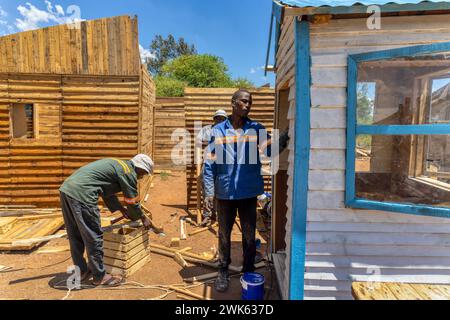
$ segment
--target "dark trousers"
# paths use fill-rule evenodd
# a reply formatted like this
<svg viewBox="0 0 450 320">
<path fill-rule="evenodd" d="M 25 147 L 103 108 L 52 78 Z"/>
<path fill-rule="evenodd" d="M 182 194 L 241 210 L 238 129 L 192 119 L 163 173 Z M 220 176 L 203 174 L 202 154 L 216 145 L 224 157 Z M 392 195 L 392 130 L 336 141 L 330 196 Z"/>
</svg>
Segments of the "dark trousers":
<svg viewBox="0 0 450 320">
<path fill-rule="evenodd" d="M 231 264 L 231 259 L 230 255 L 231 251 L 231 232 L 238 212 L 239 215 L 242 231 L 242 244 L 244 260 L 242 272 L 253 272 L 256 252 L 255 235 L 256 227 L 257 205 L 257 198 L 255 198 L 236 200 L 218 200 L 218 208 L 219 238 L 219 265 L 221 270 L 227 270 L 229 265 Z"/>
<path fill-rule="evenodd" d="M 68 235 L 73 263 L 80 268 L 80 272 L 84 273 L 90 270 L 93 275 L 94 281 L 99 281 L 103 279 L 105 272 L 103 261 L 103 232 L 101 226 L 100 212 L 97 206 L 93 207 L 80 202 L 72 198 L 61 192 L 60 195 L 62 209 L 66 230 Z M 83 257 L 85 249 L 87 251 L 88 261 L 88 265 Z"/>
</svg>

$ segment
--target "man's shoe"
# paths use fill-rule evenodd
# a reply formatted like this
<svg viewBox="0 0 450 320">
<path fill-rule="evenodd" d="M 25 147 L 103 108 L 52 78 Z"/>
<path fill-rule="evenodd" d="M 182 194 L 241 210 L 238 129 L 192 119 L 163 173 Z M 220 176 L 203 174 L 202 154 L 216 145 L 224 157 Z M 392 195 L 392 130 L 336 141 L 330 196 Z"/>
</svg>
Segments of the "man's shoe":
<svg viewBox="0 0 450 320">
<path fill-rule="evenodd" d="M 211 225 L 211 218 L 207 217 L 205 217 L 201 223 L 200 226 L 202 227 L 206 227 L 210 225 Z"/>
<path fill-rule="evenodd" d="M 221 292 L 226 292 L 229 286 L 229 275 L 227 270 L 222 270 L 220 271 L 219 271 L 217 279 L 216 279 L 214 284 L 216 291 Z"/>
</svg>

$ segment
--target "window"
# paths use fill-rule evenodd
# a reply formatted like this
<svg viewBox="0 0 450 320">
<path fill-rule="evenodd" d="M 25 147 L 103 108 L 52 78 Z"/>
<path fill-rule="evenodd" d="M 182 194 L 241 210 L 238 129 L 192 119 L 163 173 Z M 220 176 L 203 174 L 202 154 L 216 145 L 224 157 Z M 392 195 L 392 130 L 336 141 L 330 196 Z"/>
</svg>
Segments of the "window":
<svg viewBox="0 0 450 320">
<path fill-rule="evenodd" d="M 36 117 L 34 105 L 32 104 L 12 104 L 12 124 L 13 138 L 27 139 L 31 139 L 36 138 L 35 129 L 36 125 L 35 120 Z"/>
<path fill-rule="evenodd" d="M 346 178 L 346 205 L 352 207 L 445 217 L 450 217 L 450 42 L 431 45 L 411 47 L 349 56 L 348 67 L 347 167 Z"/>
</svg>

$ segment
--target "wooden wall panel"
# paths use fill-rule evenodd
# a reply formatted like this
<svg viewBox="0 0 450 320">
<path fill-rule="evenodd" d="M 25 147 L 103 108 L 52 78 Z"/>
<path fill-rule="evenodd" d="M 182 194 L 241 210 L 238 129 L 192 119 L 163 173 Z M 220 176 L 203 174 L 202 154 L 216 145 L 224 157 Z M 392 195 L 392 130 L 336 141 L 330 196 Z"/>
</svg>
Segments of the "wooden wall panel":
<svg viewBox="0 0 450 320">
<path fill-rule="evenodd" d="M 156 168 L 162 170 L 185 170 L 185 164 L 176 164 L 179 163 L 184 163 L 184 158 L 182 155 L 178 155 L 175 159 L 176 163 L 172 160 L 172 149 L 180 142 L 172 142 L 172 133 L 177 129 L 185 129 L 185 113 L 184 98 L 172 97 L 170 98 L 160 98 L 156 99 L 155 117 L 154 144 L 154 157 Z"/>
<path fill-rule="evenodd" d="M 62 129 L 63 153 L 63 173 L 65 177 L 69 176 L 74 170 L 90 162 L 107 157 L 114 157 L 126 159 L 132 158 L 138 150 L 139 104 L 139 77 L 102 77 L 64 76 L 62 89 L 63 95 Z"/>
<path fill-rule="evenodd" d="M 2 184 L 0 192 L 8 197 L 0 197 L 0 204 L 22 204 L 49 205 L 58 202 L 59 197 L 58 188 L 62 181 L 62 150 L 60 128 L 61 92 L 61 76 L 55 75 L 47 75 L 3 74 L 0 79 L 6 79 L 6 88 L 0 96 L 4 99 L 6 108 L 3 115 L 9 125 L 3 127 L 4 140 L 8 155 L 9 174 L 8 183 Z M 30 103 L 34 104 L 36 115 L 36 128 L 37 138 L 31 139 L 11 139 L 10 106 L 15 103 Z"/>
<path fill-rule="evenodd" d="M 231 114 L 231 98 L 233 94 L 237 89 L 229 88 L 223 89 L 219 88 L 203 89 L 185 88 L 185 95 L 186 127 L 191 136 L 190 143 L 191 159 L 193 159 L 194 145 L 194 123 L 201 120 L 204 126 L 212 123 L 212 117 L 217 109 L 224 109 L 229 114 Z M 274 89 L 270 88 L 251 89 L 253 97 L 253 106 L 250 114 L 250 118 L 263 124 L 269 131 L 273 128 L 274 118 L 274 108 L 275 100 Z M 186 167 L 187 189 L 187 202 L 189 210 L 197 207 L 197 189 L 196 166 L 188 162 Z M 266 189 L 270 190 L 270 177 L 266 177 Z"/>
<path fill-rule="evenodd" d="M 4 103 L 0 103 L 0 201 L 3 201 L 9 203 L 10 201 L 8 190 L 10 182 L 11 182 L 10 177 L 9 169 L 10 165 L 9 160 L 9 137 L 10 133 L 9 114 L 9 104 Z M 0 88 L 0 94 L 2 92 Z"/>
<path fill-rule="evenodd" d="M 139 75 L 140 69 L 140 57 L 137 36 L 137 18 L 132 18 L 128 16 L 121 16 L 111 18 L 86 21 L 72 25 L 61 25 L 0 37 L 0 73 L 37 73 L 70 74 L 113 75 Z"/>
</svg>

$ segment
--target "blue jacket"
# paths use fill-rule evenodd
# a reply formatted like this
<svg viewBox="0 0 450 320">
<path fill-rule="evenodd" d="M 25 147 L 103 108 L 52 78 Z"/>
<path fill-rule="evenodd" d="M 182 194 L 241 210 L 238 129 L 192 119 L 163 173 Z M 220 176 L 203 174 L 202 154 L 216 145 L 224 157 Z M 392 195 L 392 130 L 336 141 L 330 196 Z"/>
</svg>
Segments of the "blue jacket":
<svg viewBox="0 0 450 320">
<path fill-rule="evenodd" d="M 205 163 L 203 169 L 203 184 L 205 196 L 214 196 L 218 199 L 225 200 L 235 200 L 252 198 L 264 193 L 264 182 L 261 173 L 261 167 L 260 152 L 263 152 L 266 156 L 270 157 L 270 146 L 271 140 L 263 125 L 247 118 L 241 130 L 234 130 L 234 129 L 229 119 L 213 127 L 211 140 L 207 148 L 205 158 Z"/>
</svg>

